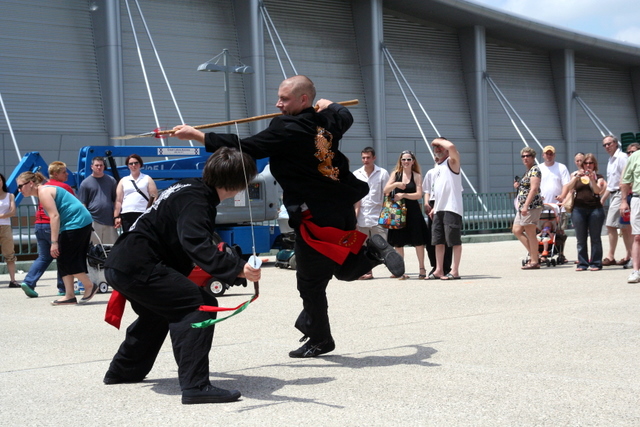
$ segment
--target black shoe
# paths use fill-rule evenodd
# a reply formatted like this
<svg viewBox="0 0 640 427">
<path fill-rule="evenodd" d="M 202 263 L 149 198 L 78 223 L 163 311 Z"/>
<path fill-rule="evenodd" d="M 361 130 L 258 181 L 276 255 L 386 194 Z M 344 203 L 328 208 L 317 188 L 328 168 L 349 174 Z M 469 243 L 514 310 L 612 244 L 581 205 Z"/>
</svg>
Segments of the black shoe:
<svg viewBox="0 0 640 427">
<path fill-rule="evenodd" d="M 16 281 L 10 281 L 8 287 L 11 288 L 19 288 L 22 286 Z"/>
<path fill-rule="evenodd" d="M 182 392 L 182 404 L 220 403 L 236 401 L 241 397 L 241 393 L 237 390 L 226 390 L 209 385 L 202 388 L 197 388 L 187 389 Z"/>
<path fill-rule="evenodd" d="M 104 384 L 109 385 L 135 383 L 143 381 L 143 378 L 138 380 L 132 379 L 127 379 L 119 376 L 110 371 L 107 371 L 103 380 Z"/>
<path fill-rule="evenodd" d="M 303 358 L 316 357 L 323 354 L 333 351 L 335 348 L 335 343 L 333 339 L 327 339 L 320 342 L 317 342 L 310 339 L 302 346 L 296 350 L 290 352 L 289 355 L 292 358 Z"/>
<path fill-rule="evenodd" d="M 369 240 L 368 249 L 369 253 L 373 255 L 378 260 L 386 265 L 391 274 L 397 277 L 402 277 L 405 271 L 404 259 L 395 251 L 381 235 L 375 235 Z"/>
</svg>

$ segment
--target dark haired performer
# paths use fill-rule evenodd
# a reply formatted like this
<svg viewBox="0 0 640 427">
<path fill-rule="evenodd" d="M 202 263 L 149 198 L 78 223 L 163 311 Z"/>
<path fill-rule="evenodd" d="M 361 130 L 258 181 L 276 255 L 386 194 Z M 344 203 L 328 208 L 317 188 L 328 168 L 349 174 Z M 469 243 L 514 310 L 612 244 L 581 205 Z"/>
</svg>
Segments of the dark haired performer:
<svg viewBox="0 0 640 427">
<path fill-rule="evenodd" d="M 367 235 L 356 231 L 356 219 L 354 205 L 368 193 L 368 185 L 350 173 L 348 159 L 339 149 L 339 141 L 354 121 L 348 108 L 324 99 L 318 101 L 316 110 L 312 107 L 316 92 L 313 83 L 306 76 L 295 76 L 285 80 L 280 84 L 276 106 L 284 114 L 273 119 L 267 129 L 255 135 L 241 140 L 243 150 L 255 158 L 269 157 L 271 172 L 283 189 L 284 203 L 289 214 L 290 224 L 296 231 L 295 253 L 297 262 L 297 287 L 303 302 L 303 310 L 294 325 L 304 334 L 302 341 L 309 339 L 303 346 L 289 353 L 293 358 L 314 357 L 334 350 L 335 346 L 330 329 L 326 291 L 327 284 L 334 275 L 340 280 L 355 280 L 383 261 L 394 275 L 401 276 L 404 272 L 404 261 L 381 236 L 374 236 L 366 247 L 362 247 Z M 223 146 L 237 147 L 239 142 L 236 134 L 203 133 L 189 126 L 180 125 L 175 127 L 174 137 L 201 141 L 209 152 Z"/>
<path fill-rule="evenodd" d="M 112 361 L 104 379 L 105 384 L 141 382 L 151 369 L 168 332 L 171 336 L 174 355 L 177 363 L 183 404 L 210 403 L 236 401 L 240 396 L 240 391 L 215 388 L 209 381 L 209 356 L 215 327 L 192 328 L 191 324 L 215 318 L 215 314 L 198 310 L 201 305 L 217 306 L 217 300 L 187 278 L 195 263 L 208 273 L 230 284 L 239 276 L 257 282 L 262 274 L 241 259 L 218 249 L 213 237 L 217 206 L 221 201 L 236 195 L 257 173 L 255 162 L 248 155 L 231 148 L 219 148 L 206 162 L 202 178 L 182 180 L 165 190 L 156 201 L 113 246 L 105 265 L 105 276 L 109 284 L 128 299 L 139 318 L 127 328 L 126 337 Z"/>
</svg>

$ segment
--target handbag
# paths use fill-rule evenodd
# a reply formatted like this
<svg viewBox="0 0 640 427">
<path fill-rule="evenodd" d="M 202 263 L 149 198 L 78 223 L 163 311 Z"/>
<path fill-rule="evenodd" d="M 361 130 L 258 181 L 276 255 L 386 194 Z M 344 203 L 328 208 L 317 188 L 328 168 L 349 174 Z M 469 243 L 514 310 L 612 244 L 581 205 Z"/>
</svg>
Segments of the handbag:
<svg viewBox="0 0 640 427">
<path fill-rule="evenodd" d="M 574 205 L 575 192 L 576 191 L 573 190 L 569 191 L 567 195 L 563 201 L 562 206 L 565 210 L 566 212 L 571 213 Z"/>
<path fill-rule="evenodd" d="M 392 195 L 385 195 L 384 198 L 383 207 L 379 217 L 378 224 L 386 229 L 400 229 L 406 227 L 406 207 L 404 199 L 395 202 Z"/>
</svg>

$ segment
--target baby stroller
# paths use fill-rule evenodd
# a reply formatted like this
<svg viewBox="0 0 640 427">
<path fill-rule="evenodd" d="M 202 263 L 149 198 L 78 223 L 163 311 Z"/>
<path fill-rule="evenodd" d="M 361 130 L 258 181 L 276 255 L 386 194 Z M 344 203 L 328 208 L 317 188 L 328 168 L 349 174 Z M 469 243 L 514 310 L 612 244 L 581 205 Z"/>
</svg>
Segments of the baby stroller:
<svg viewBox="0 0 640 427">
<path fill-rule="evenodd" d="M 273 246 L 279 246 L 280 249 L 276 255 L 275 267 L 286 269 L 289 268 L 296 270 L 296 261 L 294 249 L 296 233 L 288 224 L 289 216 L 285 207 L 283 205 L 279 212 L 278 223 L 281 233 L 278 237 L 279 241 Z"/>
<path fill-rule="evenodd" d="M 93 284 L 98 286 L 98 293 L 106 293 L 108 290 L 108 284 L 106 281 L 104 274 L 104 265 L 113 245 L 101 244 L 95 245 L 91 244 L 88 250 L 87 257 L 88 275 Z"/>
<path fill-rule="evenodd" d="M 563 264 L 567 261 L 562 254 L 566 237 L 562 229 L 561 214 L 561 208 L 556 204 L 545 203 L 537 227 L 537 237 L 539 241 L 538 247 L 540 264 L 549 267 Z M 528 254 L 523 262 L 523 266 L 531 260 Z"/>
</svg>

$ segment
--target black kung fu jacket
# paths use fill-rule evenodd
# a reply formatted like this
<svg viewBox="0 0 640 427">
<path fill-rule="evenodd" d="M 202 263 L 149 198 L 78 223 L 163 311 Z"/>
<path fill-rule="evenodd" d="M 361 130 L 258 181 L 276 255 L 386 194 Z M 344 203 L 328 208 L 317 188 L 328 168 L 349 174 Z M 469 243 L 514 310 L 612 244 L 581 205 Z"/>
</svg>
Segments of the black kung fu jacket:
<svg viewBox="0 0 640 427">
<path fill-rule="evenodd" d="M 285 115 L 274 118 L 267 129 L 255 135 L 241 140 L 242 150 L 256 159 L 270 157 L 270 170 L 283 189 L 284 203 L 291 217 L 303 203 L 306 203 L 314 218 L 318 219 L 344 212 L 354 212 L 353 205 L 368 193 L 368 184 L 357 179 L 349 170 L 349 162 L 345 155 L 339 151 L 339 141 L 353 123 L 353 118 L 348 109 L 334 102 L 325 110 L 317 112 L 312 108 L 307 108 L 297 115 Z M 205 138 L 206 150 L 212 152 L 223 146 L 238 147 L 238 137 L 233 134 L 206 133 Z"/>
<path fill-rule="evenodd" d="M 162 263 L 187 276 L 189 275 L 195 263 L 208 273 L 227 283 L 232 283 L 243 269 L 245 261 L 219 250 L 212 239 L 217 212 L 216 207 L 220 201 L 216 190 L 204 184 L 201 178 L 182 180 L 163 191 L 153 206 L 140 216 L 130 231 L 120 237 L 109 254 L 105 266 L 129 275 L 145 283 L 157 263 Z"/>
</svg>

